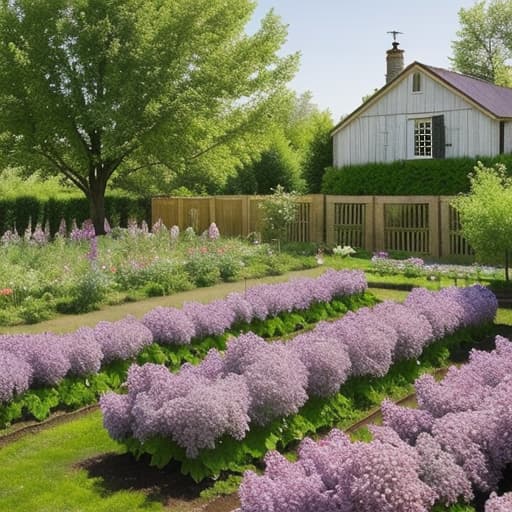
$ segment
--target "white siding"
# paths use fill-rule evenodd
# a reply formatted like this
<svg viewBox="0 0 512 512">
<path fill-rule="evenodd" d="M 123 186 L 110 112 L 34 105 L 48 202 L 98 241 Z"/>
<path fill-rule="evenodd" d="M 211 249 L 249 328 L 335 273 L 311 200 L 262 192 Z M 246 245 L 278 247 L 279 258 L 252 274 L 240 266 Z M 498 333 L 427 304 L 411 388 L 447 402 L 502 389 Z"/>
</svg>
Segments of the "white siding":
<svg viewBox="0 0 512 512">
<path fill-rule="evenodd" d="M 512 153 L 512 122 L 507 122 L 505 123 L 504 132 L 504 152 L 507 153 Z"/>
<path fill-rule="evenodd" d="M 466 156 L 470 157 L 494 155 L 499 153 L 499 122 L 490 118 L 451 90 L 422 73 L 422 90 L 418 93 L 412 93 L 412 74 L 417 69 L 412 69 L 407 75 L 366 110 L 357 116 L 334 135 L 334 165 L 338 167 L 350 165 L 378 162 L 389 162 L 411 158 L 414 152 L 413 127 L 415 118 L 444 115 L 446 135 L 446 158 Z M 512 123 L 507 123 L 505 129 L 505 152 L 512 152 Z"/>
</svg>

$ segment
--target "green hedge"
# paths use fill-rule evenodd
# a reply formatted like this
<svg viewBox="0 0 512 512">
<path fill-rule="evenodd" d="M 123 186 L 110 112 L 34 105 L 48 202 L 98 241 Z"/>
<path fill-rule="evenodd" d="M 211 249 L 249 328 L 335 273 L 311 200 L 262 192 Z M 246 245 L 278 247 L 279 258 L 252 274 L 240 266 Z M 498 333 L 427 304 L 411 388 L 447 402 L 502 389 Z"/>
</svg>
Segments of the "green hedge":
<svg viewBox="0 0 512 512">
<path fill-rule="evenodd" d="M 84 197 L 78 196 L 60 196 L 52 198 L 40 198 L 36 196 L 25 195 L 12 198 L 0 198 L 0 235 L 15 226 L 21 236 L 31 219 L 33 229 L 39 221 L 43 226 L 49 219 L 51 235 L 58 231 L 61 218 L 65 219 L 69 231 L 73 218 L 80 225 L 84 220 L 90 217 L 88 200 Z M 106 217 L 114 225 L 126 226 L 129 218 L 134 218 L 150 222 L 151 216 L 151 207 L 150 200 L 146 198 L 137 198 L 119 194 L 106 195 Z"/>
<path fill-rule="evenodd" d="M 438 160 L 415 160 L 399 161 L 392 163 L 374 163 L 363 165 L 340 168 L 328 168 L 324 175 L 322 185 L 322 192 L 326 194 L 339 195 L 455 195 L 459 193 L 469 191 L 469 184 L 468 173 L 472 172 L 474 167 L 479 159 L 486 165 L 491 165 L 497 162 L 503 162 L 512 175 L 512 155 L 501 155 L 494 158 L 485 157 Z"/>
</svg>

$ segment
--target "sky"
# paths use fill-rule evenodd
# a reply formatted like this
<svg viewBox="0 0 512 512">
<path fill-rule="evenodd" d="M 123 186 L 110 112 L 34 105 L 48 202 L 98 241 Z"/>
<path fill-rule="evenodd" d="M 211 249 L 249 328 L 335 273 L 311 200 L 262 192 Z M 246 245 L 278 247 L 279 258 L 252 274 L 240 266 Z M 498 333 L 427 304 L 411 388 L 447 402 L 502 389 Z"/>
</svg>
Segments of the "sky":
<svg viewBox="0 0 512 512">
<path fill-rule="evenodd" d="M 477 0 L 266 0 L 259 0 L 252 20 L 247 28 L 249 32 L 256 30 L 262 17 L 272 8 L 288 26 L 288 39 L 283 49 L 284 54 L 300 52 L 301 56 L 300 69 L 290 86 L 299 93 L 311 91 L 314 103 L 323 110 L 329 109 L 336 123 L 343 115 L 348 114 L 360 105 L 362 97 L 385 85 L 386 61 L 386 50 L 391 48 L 392 37 L 387 31 L 397 30 L 404 33 L 398 36 L 400 47 L 405 50 L 404 59 L 406 66 L 414 61 L 438 67 L 450 68 L 451 44 L 459 27 L 458 13 L 460 9 L 473 6 Z"/>
</svg>

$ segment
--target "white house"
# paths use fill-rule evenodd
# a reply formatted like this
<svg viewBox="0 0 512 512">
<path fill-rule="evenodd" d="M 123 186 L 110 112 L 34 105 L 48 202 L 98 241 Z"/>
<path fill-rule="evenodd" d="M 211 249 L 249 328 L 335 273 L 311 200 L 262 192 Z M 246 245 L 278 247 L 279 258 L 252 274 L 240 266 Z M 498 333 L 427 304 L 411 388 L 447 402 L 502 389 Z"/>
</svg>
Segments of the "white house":
<svg viewBox="0 0 512 512">
<path fill-rule="evenodd" d="M 333 130 L 333 163 L 335 167 L 341 167 L 376 162 L 391 162 L 400 160 L 488 156 L 512 152 L 512 89 L 498 86 L 485 81 L 451 71 L 414 62 L 404 69 L 399 64 L 401 58 L 403 64 L 403 50 L 398 49 L 398 43 L 393 43 L 393 49 L 388 51 L 388 83 L 357 109 L 339 123 Z"/>
</svg>

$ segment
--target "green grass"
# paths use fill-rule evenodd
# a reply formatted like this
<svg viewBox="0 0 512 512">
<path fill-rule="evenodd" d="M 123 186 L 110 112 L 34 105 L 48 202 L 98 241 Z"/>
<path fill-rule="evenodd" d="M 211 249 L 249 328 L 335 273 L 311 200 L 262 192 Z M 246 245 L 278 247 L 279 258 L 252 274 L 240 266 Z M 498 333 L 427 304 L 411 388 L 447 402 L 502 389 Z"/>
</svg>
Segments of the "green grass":
<svg viewBox="0 0 512 512">
<path fill-rule="evenodd" d="M 121 491 L 109 494 L 102 489 L 101 479 L 88 477 L 87 471 L 76 466 L 80 462 L 106 452 L 122 453 L 123 451 L 108 435 L 101 425 L 101 413 L 97 411 L 77 420 L 45 430 L 35 435 L 27 436 L 0 449 L 0 512 L 92 512 L 158 511 L 163 509 L 160 503 L 148 500 L 144 493 L 131 491 Z"/>
</svg>

